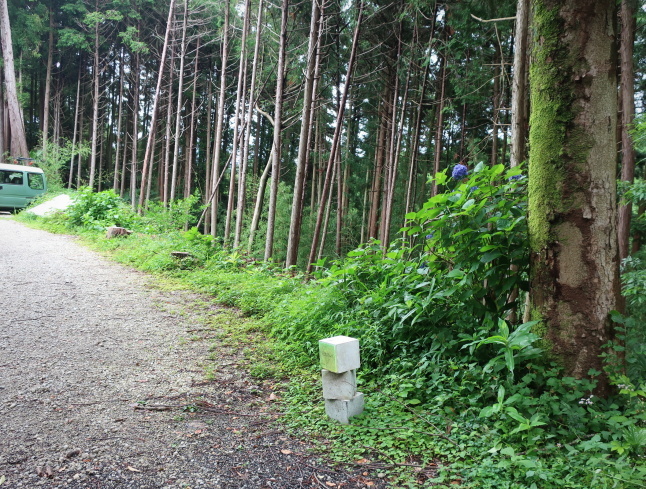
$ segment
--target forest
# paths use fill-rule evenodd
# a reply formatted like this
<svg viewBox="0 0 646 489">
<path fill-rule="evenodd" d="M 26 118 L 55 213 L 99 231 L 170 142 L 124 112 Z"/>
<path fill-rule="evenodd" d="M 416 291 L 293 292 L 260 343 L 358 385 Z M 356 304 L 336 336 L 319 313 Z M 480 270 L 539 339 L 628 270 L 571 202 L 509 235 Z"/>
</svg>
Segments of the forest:
<svg viewBox="0 0 646 489">
<path fill-rule="evenodd" d="M 360 442 L 398 461 L 390 475 L 399 483 L 483 487 L 638 487 L 646 476 L 643 460 L 646 447 L 646 258 L 642 243 L 646 231 L 645 4 L 636 0 L 435 0 L 365 1 L 169 0 L 163 3 L 146 0 L 1 0 L 2 80 L 0 96 L 0 152 L 6 162 L 33 162 L 45 170 L 51 191 L 72 193 L 75 203 L 66 214 L 44 219 L 47 229 L 79 232 L 124 263 L 178 280 L 242 310 L 291 366 L 303 372 L 289 388 L 293 397 L 313 403 L 317 339 L 338 334 L 359 337 L 365 361 L 361 381 L 376 391 L 372 402 L 391 413 L 397 436 L 367 417 L 346 430 L 334 430 L 339 444 Z M 294 425 L 329 431 L 292 405 Z M 432 478 L 427 469 L 406 476 L 404 466 L 427 467 L 438 460 L 451 460 Z M 103 239 L 108 225 L 124 226 L 135 232 L 122 240 Z M 252 354 L 257 376 L 269 375 L 259 352 Z M 191 256 L 178 262 L 169 252 L 182 248 Z M 420 413 L 423 409 L 426 433 L 419 435 Z M 384 431 L 368 437 L 361 428 Z M 36 225 L 26 212 L 20 219 Z"/>
<path fill-rule="evenodd" d="M 516 2 L 428 2 L 291 4 L 215 2 L 15 2 L 7 1 L 13 36 L 17 94 L 23 109 L 27 147 L 40 161 L 52 161 L 52 171 L 66 187 L 88 186 L 98 191 L 112 188 L 136 209 L 145 209 L 151 200 L 167 203 L 194 195 L 209 207 L 200 229 L 260 256 L 303 267 L 323 256 L 340 256 L 373 237 L 387 244 L 404 224 L 404 215 L 420 206 L 435 189 L 427 185 L 427 176 L 457 163 L 516 164 L 524 159 L 522 147 L 510 161 L 511 94 L 514 39 L 514 21 L 482 22 L 475 18 L 514 16 Z M 0 150 L 12 156 L 30 156 L 14 148 L 5 122 Z"/>
</svg>

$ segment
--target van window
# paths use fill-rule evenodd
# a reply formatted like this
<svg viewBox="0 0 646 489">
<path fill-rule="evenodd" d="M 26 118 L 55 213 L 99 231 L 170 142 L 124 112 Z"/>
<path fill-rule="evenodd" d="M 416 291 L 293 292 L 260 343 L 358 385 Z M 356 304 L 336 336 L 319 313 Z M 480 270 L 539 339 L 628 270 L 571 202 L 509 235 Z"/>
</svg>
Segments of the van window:
<svg viewBox="0 0 646 489">
<path fill-rule="evenodd" d="M 23 173 L 21 172 L 9 171 L 5 170 L 0 172 L 0 182 L 5 184 L 22 185 L 23 183 Z"/>
<path fill-rule="evenodd" d="M 43 176 L 42 174 L 28 173 L 28 184 L 31 189 L 38 190 L 43 190 L 44 188 L 44 181 Z"/>
</svg>

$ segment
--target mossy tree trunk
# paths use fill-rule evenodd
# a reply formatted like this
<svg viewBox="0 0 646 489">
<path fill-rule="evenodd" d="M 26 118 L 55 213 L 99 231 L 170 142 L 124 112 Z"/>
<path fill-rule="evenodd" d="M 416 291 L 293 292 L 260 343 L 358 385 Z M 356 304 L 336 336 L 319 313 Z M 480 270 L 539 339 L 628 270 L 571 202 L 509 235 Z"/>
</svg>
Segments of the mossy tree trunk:
<svg viewBox="0 0 646 489">
<path fill-rule="evenodd" d="M 532 59 L 530 69 L 531 112 L 530 121 L 529 212 L 531 256 L 531 319 L 542 319 L 545 329 L 543 334 L 552 356 L 564 366 L 565 374 L 579 378 L 588 376 L 591 368 L 602 372 L 602 346 L 612 338 L 612 327 L 608 313 L 617 307 L 619 294 L 616 201 L 616 151 L 617 95 L 615 28 L 616 0 L 532 0 Z M 608 393 L 607 380 L 602 376 L 597 388 L 599 394 Z"/>
</svg>

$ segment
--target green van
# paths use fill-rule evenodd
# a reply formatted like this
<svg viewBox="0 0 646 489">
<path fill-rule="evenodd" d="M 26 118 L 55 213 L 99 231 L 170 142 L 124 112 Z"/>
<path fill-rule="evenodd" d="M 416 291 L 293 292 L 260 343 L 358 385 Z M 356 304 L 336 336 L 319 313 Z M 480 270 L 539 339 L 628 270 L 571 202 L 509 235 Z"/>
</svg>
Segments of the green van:
<svg viewBox="0 0 646 489">
<path fill-rule="evenodd" d="M 47 189 L 46 179 L 42 169 L 32 166 L 28 166 L 0 163 L 0 208 L 5 209 L 20 209 L 26 207 L 32 200 L 45 193 Z"/>
</svg>

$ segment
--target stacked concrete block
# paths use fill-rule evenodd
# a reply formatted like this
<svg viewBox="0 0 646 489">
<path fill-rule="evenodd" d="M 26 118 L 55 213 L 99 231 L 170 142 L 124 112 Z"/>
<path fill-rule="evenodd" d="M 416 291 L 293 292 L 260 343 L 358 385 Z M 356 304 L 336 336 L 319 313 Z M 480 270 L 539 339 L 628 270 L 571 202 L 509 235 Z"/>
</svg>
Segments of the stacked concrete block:
<svg viewBox="0 0 646 489">
<path fill-rule="evenodd" d="M 349 424 L 349 419 L 361 413 L 364 407 L 364 395 L 357 391 L 356 380 L 356 371 L 360 365 L 359 340 L 345 336 L 337 336 L 319 341 L 319 349 L 322 372 L 323 396 L 325 400 L 325 409 L 327 415 L 343 424 Z"/>
</svg>

